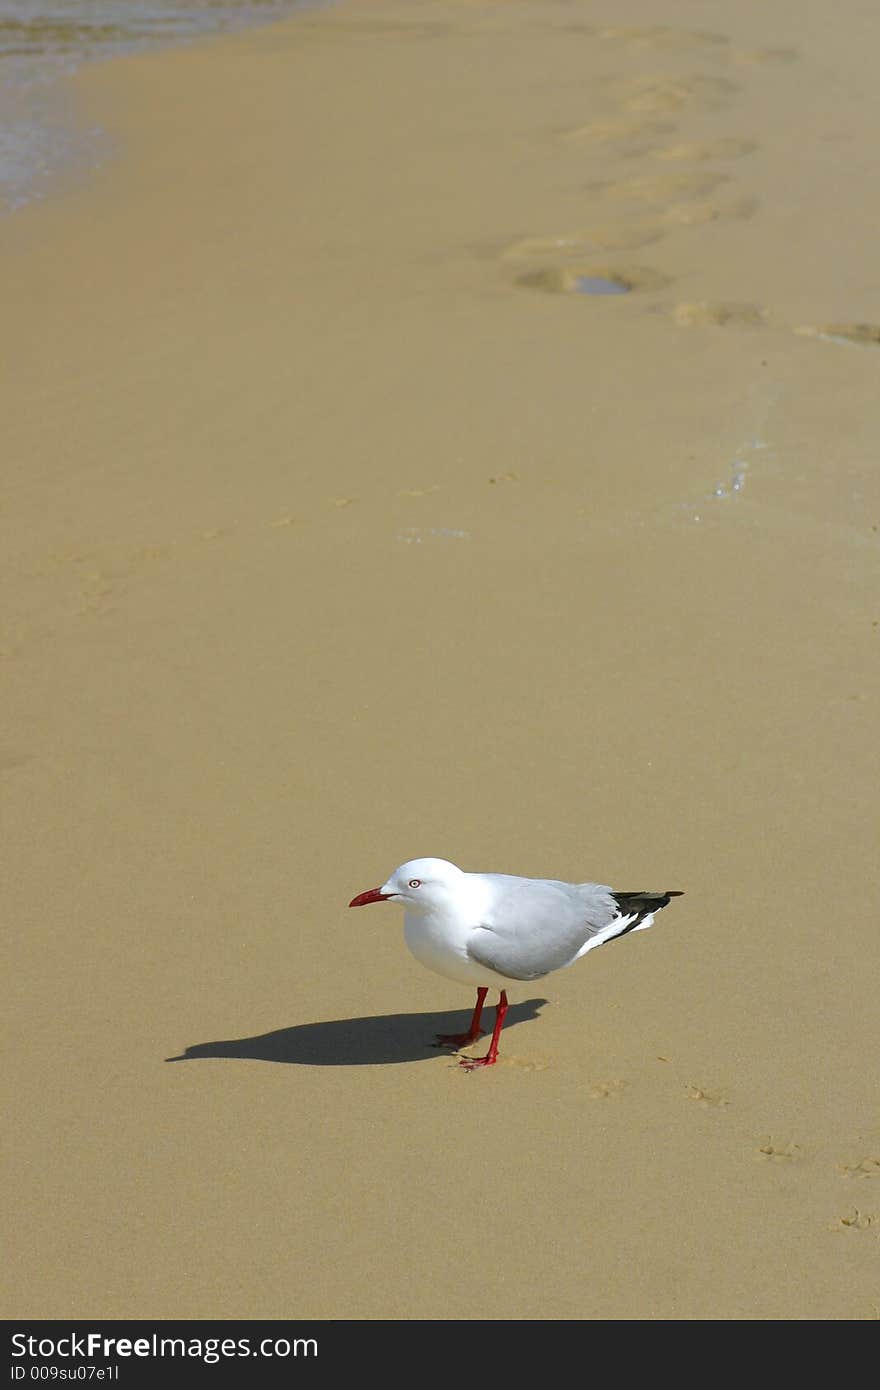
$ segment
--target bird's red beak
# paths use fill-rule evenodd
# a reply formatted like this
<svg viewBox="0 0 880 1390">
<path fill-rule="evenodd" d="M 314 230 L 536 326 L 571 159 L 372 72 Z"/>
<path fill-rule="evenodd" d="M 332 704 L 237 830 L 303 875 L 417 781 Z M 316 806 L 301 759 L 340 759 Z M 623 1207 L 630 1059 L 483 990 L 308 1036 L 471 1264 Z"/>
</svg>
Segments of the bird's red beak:
<svg viewBox="0 0 880 1390">
<path fill-rule="evenodd" d="M 355 897 L 349 904 L 350 907 L 357 907 L 386 900 L 391 896 L 384 894 L 377 888 L 363 892 Z"/>
</svg>

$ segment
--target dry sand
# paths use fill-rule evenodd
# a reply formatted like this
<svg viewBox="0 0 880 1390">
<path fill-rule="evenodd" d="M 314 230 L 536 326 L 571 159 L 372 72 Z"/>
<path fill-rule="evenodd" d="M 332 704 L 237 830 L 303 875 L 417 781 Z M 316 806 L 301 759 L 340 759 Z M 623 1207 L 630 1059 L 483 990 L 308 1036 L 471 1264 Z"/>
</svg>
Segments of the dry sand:
<svg viewBox="0 0 880 1390">
<path fill-rule="evenodd" d="M 877 710 L 880 369 L 877 6 L 842 0 L 832 21 L 794 2 L 351 3 L 187 51 L 120 60 L 78 80 L 85 115 L 116 132 L 120 155 L 87 182 L 2 224 L 6 818 L 13 1157 L 9 1317 L 875 1319 L 880 1313 L 880 1133 L 877 1121 Z M 521 993 L 494 1070 L 469 1076 L 427 1042 L 470 1010 L 471 996 L 408 958 L 395 908 L 348 913 L 346 902 L 406 858 L 427 852 L 473 867 L 687 891 L 649 933 L 629 937 Z M 617 276 L 630 292 L 603 298 L 574 293 L 581 275 Z"/>
</svg>

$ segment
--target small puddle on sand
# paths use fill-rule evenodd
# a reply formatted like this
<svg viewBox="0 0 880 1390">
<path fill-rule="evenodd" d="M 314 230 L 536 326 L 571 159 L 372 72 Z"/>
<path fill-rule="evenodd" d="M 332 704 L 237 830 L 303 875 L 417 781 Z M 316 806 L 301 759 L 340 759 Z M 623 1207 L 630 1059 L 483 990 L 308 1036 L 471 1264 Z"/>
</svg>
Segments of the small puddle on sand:
<svg viewBox="0 0 880 1390">
<path fill-rule="evenodd" d="M 637 292 L 649 292 L 664 288 L 671 282 L 669 277 L 653 268 L 617 264 L 603 265 L 562 265 L 537 267 L 516 277 L 516 283 L 522 287 L 549 293 L 595 296 L 617 296 Z"/>
<path fill-rule="evenodd" d="M 590 295 L 618 295 L 630 292 L 630 286 L 622 282 L 597 276 L 580 276 L 571 288 L 576 293 Z"/>
</svg>

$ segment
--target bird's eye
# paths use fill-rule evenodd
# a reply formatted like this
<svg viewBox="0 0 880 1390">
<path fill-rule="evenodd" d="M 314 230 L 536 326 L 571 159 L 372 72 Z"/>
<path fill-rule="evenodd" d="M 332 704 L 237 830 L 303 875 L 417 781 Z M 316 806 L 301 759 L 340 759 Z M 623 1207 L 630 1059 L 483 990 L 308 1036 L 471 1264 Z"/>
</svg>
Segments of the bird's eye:
<svg viewBox="0 0 880 1390">
<path fill-rule="evenodd" d="M 412 879 L 408 881 L 411 888 L 417 888 L 421 886 L 421 880 L 417 879 Z"/>
</svg>

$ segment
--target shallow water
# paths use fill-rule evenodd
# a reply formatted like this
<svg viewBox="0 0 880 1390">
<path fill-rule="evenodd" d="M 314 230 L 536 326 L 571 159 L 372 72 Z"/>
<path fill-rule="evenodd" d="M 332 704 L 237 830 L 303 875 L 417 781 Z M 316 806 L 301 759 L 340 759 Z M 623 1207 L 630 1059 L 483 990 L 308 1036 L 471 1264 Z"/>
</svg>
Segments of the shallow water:
<svg viewBox="0 0 880 1390">
<path fill-rule="evenodd" d="M 302 5 L 296 0 L 0 0 L 0 211 L 8 212 L 45 193 L 63 172 L 98 164 L 108 148 L 102 131 L 85 129 L 78 123 L 62 78 L 81 63 L 147 47 L 185 42 L 201 35 L 274 20 Z"/>
</svg>

